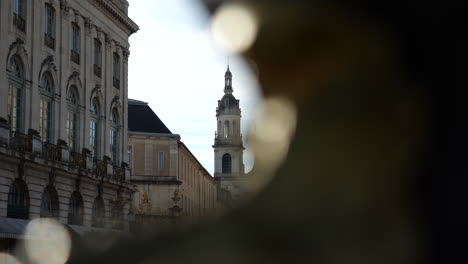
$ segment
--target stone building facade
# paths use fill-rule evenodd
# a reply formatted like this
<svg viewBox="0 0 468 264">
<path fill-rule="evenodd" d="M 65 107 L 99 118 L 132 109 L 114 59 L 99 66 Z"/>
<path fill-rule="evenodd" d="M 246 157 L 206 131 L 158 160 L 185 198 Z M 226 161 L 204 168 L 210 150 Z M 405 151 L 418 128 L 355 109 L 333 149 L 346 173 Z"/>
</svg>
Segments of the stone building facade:
<svg viewBox="0 0 468 264">
<path fill-rule="evenodd" d="M 0 212 L 0 221 L 13 221 L 19 228 L 30 219 L 38 217 L 53 217 L 61 222 L 72 226 L 124 228 L 130 207 L 129 199 L 133 190 L 127 181 L 130 177 L 127 150 L 127 80 L 129 48 L 128 37 L 138 30 L 138 26 L 127 16 L 128 2 L 123 0 L 3 0 L 0 3 Z M 9 230 L 1 230 L 0 240 L 16 238 L 18 234 L 7 234 Z"/>
<path fill-rule="evenodd" d="M 214 210 L 218 207 L 216 181 L 199 162 L 184 143 L 180 141 L 180 136 L 172 133 L 146 103 L 134 100 L 129 100 L 129 144 L 131 160 L 131 182 L 137 186 L 137 191 L 134 196 L 134 203 L 135 215 L 151 217 L 158 217 L 162 219 L 177 215 L 196 218 Z"/>
<path fill-rule="evenodd" d="M 243 153 L 244 149 L 241 131 L 241 111 L 239 101 L 233 96 L 232 74 L 228 66 L 225 76 L 224 95 L 218 102 L 218 106 L 216 110 L 217 131 L 215 132 L 214 149 L 214 158 L 215 168 L 214 176 L 218 183 L 220 192 L 224 201 L 228 202 L 228 200 L 240 198 L 245 191 L 246 178 L 243 160 Z"/>
</svg>

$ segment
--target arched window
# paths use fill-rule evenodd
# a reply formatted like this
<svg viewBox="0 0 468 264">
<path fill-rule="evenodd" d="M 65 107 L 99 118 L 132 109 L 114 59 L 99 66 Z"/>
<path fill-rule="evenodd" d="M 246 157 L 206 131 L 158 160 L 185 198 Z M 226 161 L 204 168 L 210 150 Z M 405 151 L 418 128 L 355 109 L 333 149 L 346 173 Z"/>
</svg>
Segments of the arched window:
<svg viewBox="0 0 468 264">
<path fill-rule="evenodd" d="M 123 229 L 124 227 L 124 219 L 123 206 L 119 204 L 115 204 L 113 208 L 111 213 L 112 219 L 112 228 L 117 229 Z"/>
<path fill-rule="evenodd" d="M 29 219 L 29 194 L 27 186 L 24 181 L 20 179 L 16 179 L 11 186 L 8 195 L 7 217 L 12 218 L 25 219 Z"/>
<path fill-rule="evenodd" d="M 19 56 L 15 55 L 11 58 L 10 62 L 8 72 L 9 70 L 9 80 L 8 101 L 8 105 L 7 114 L 9 123 L 12 131 L 22 130 L 22 120 L 23 90 L 25 80 L 24 75 L 24 65 Z"/>
<path fill-rule="evenodd" d="M 110 136 L 110 144 L 112 160 L 113 160 L 115 164 L 118 164 L 119 155 L 118 157 L 119 149 L 119 116 L 118 112 L 116 108 L 113 108 L 111 112 L 110 123 L 111 121 Z"/>
<path fill-rule="evenodd" d="M 52 129 L 51 127 L 52 121 L 51 123 L 52 113 L 52 104 L 54 93 L 54 83 L 50 72 L 48 71 L 43 74 L 40 87 L 40 109 L 39 132 L 41 137 L 43 141 L 48 141 L 46 140 L 52 141 L 51 134 Z"/>
<path fill-rule="evenodd" d="M 77 151 L 78 147 L 78 135 L 79 113 L 79 97 L 78 92 L 76 86 L 72 85 L 69 89 L 67 100 L 67 108 L 68 106 L 67 117 L 66 129 L 67 135 L 67 142 L 71 150 Z"/>
<path fill-rule="evenodd" d="M 83 202 L 81 194 L 77 191 L 74 191 L 72 195 L 69 202 L 69 203 L 68 224 L 77 225 L 83 225 L 83 214 L 84 216 L 83 207 Z"/>
<path fill-rule="evenodd" d="M 224 126 L 224 137 L 227 138 L 229 137 L 230 133 L 230 126 L 229 121 L 225 121 Z"/>
<path fill-rule="evenodd" d="M 97 98 L 94 98 L 91 103 L 90 112 L 90 131 L 89 142 L 90 146 L 93 156 L 95 156 L 99 155 L 99 144 L 98 140 L 99 136 L 98 136 L 100 124 L 100 106 L 99 102 Z"/>
<path fill-rule="evenodd" d="M 232 159 L 230 154 L 227 153 L 222 156 L 222 173 L 231 173 L 232 169 Z"/>
<path fill-rule="evenodd" d="M 59 201 L 57 193 L 55 189 L 52 185 L 48 185 L 44 190 L 41 201 L 41 208 L 40 215 L 41 217 L 45 217 L 58 218 L 59 216 Z"/>
</svg>

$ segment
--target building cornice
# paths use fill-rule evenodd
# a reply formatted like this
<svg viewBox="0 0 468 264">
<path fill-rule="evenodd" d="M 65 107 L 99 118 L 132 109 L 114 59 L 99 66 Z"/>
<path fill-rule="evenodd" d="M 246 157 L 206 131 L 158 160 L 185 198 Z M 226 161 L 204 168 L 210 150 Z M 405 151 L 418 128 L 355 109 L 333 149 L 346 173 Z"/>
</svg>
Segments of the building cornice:
<svg viewBox="0 0 468 264">
<path fill-rule="evenodd" d="M 164 137 L 173 138 L 179 140 L 181 138 L 179 134 L 160 133 L 143 132 L 133 131 L 128 131 L 128 135 L 139 136 L 157 137 Z"/>
<path fill-rule="evenodd" d="M 101 8 L 106 12 L 113 17 L 127 29 L 130 33 L 130 35 L 137 32 L 139 29 L 138 25 L 131 19 L 125 14 L 116 7 L 113 3 L 106 0 L 92 0 L 93 3 Z"/>
</svg>

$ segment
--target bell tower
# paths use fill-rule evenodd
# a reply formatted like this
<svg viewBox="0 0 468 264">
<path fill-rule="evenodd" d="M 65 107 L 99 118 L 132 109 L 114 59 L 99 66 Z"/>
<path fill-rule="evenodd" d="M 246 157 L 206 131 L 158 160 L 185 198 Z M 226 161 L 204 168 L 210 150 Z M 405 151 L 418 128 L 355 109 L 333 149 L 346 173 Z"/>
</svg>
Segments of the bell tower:
<svg viewBox="0 0 468 264">
<path fill-rule="evenodd" d="M 239 106 L 239 101 L 233 96 L 232 75 L 228 65 L 225 75 L 224 96 L 218 102 L 218 106 L 216 110 L 217 129 L 213 146 L 214 150 L 215 165 L 214 176 L 218 181 L 221 188 L 230 191 L 232 195 L 236 195 L 234 189 L 240 189 L 239 185 L 236 183 L 244 174 L 243 154 L 244 148 L 242 141 L 241 127 L 241 110 Z"/>
</svg>

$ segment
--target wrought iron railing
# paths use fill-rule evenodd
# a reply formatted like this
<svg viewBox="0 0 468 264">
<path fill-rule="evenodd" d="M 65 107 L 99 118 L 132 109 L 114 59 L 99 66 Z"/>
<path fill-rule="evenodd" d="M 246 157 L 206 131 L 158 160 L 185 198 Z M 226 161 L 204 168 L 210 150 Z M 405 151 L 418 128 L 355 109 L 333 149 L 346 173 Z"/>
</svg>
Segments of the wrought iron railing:
<svg viewBox="0 0 468 264">
<path fill-rule="evenodd" d="M 24 18 L 18 14 L 14 13 L 13 20 L 13 24 L 20 30 L 24 32 L 25 32 L 25 25 L 26 23 Z"/>
<path fill-rule="evenodd" d="M 75 152 L 70 152 L 70 167 L 76 168 L 79 169 L 86 169 L 86 156 L 83 154 Z"/>
<path fill-rule="evenodd" d="M 94 73 L 97 77 L 101 78 L 102 74 L 102 71 L 100 66 L 96 64 L 94 64 Z"/>
<path fill-rule="evenodd" d="M 107 177 L 107 163 L 104 161 L 99 160 L 95 160 L 94 165 L 94 170 L 98 178 L 102 178 Z"/>
<path fill-rule="evenodd" d="M 44 158 L 51 161 L 55 161 L 57 162 L 62 160 L 62 155 L 61 148 L 60 146 L 49 143 L 45 143 L 44 146 Z"/>
<path fill-rule="evenodd" d="M 11 131 L 10 143 L 10 147 L 14 150 L 18 151 L 19 152 L 32 152 L 32 138 L 30 135 L 26 135 L 18 132 L 17 131 L 13 131 L 12 133 Z"/>
<path fill-rule="evenodd" d="M 55 49 L 55 39 L 51 34 L 45 33 L 44 36 L 44 44 L 48 47 L 52 49 Z"/>
<path fill-rule="evenodd" d="M 80 64 L 80 53 L 76 52 L 78 51 L 72 50 L 71 51 L 71 60 L 77 64 Z"/>
</svg>

